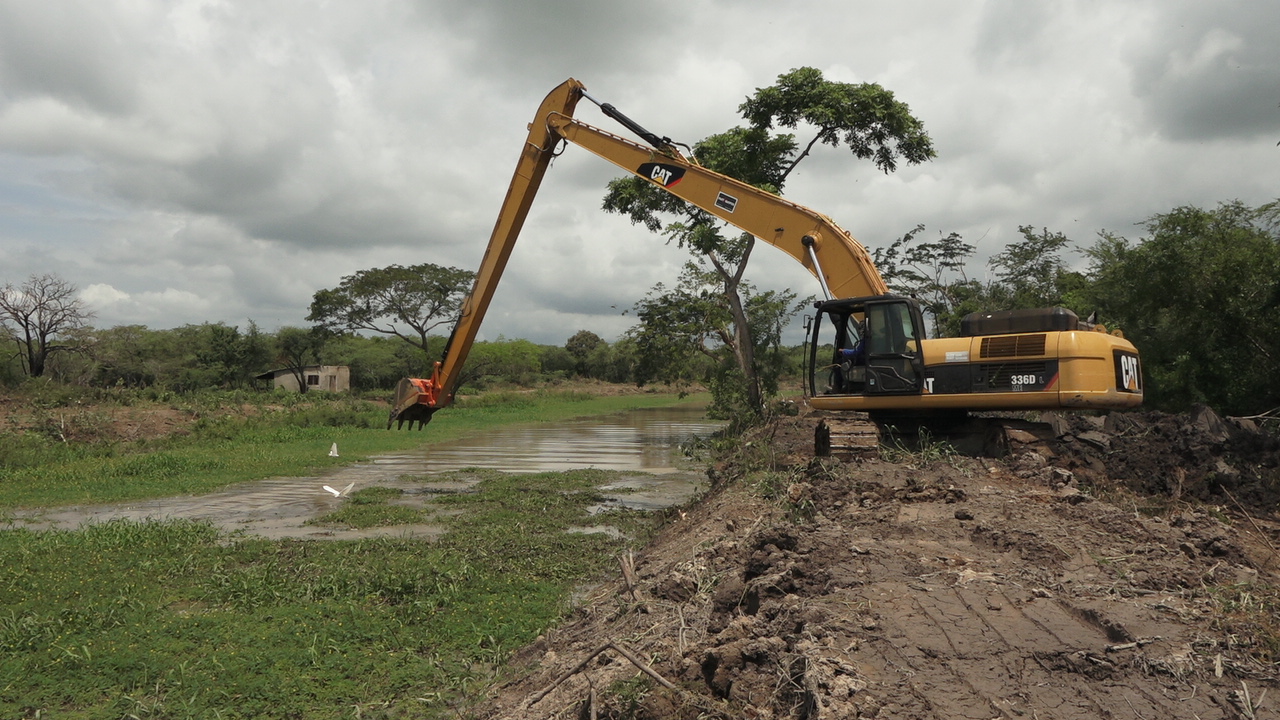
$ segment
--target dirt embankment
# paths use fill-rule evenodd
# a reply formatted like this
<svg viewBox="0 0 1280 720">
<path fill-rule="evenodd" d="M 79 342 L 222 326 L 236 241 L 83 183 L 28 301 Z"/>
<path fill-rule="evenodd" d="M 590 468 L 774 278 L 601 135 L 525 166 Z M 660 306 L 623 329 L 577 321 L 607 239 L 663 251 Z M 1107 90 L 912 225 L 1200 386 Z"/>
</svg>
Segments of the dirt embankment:
<svg viewBox="0 0 1280 720">
<path fill-rule="evenodd" d="M 1280 621 L 1276 617 L 1279 528 L 1274 515 L 1280 448 L 1271 435 L 1202 412 L 1179 418 L 1147 413 L 1105 419 L 1058 419 L 1055 441 L 1018 447 L 1004 460 L 917 456 L 843 461 L 810 458 L 813 418 L 788 418 L 746 449 L 770 461 L 764 470 L 717 469 L 726 479 L 636 558 L 633 584 L 621 578 L 600 588 L 560 627 L 517 654 L 513 677 L 473 711 L 479 718 L 1146 718 L 1276 718 Z M 1160 506 L 1162 514 L 1138 513 L 1138 505 Z"/>
</svg>

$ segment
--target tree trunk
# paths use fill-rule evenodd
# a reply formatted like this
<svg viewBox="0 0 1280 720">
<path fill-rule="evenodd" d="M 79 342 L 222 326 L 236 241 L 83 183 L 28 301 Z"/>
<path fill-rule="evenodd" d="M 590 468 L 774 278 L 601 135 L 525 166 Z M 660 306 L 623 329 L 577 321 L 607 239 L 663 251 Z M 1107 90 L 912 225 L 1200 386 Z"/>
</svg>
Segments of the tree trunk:
<svg viewBox="0 0 1280 720">
<path fill-rule="evenodd" d="M 304 394 L 308 392 L 308 386 L 306 382 L 306 377 L 305 368 L 295 366 L 289 368 L 291 374 L 295 377 L 301 394 Z"/>
<path fill-rule="evenodd" d="M 29 329 L 26 333 L 26 339 L 25 343 L 29 372 L 30 377 L 41 377 L 45 370 L 47 350 L 45 350 L 44 343 L 38 339 L 32 337 Z"/>
<path fill-rule="evenodd" d="M 762 390 L 755 366 L 753 338 L 751 336 L 748 319 L 735 283 L 733 290 L 726 289 L 725 296 L 729 304 L 734 321 L 735 329 L 734 355 L 746 385 L 747 399 L 751 412 L 758 415 L 761 411 L 763 406 Z"/>
<path fill-rule="evenodd" d="M 763 407 L 762 391 L 754 360 L 754 344 L 747 315 L 738 289 L 754 246 L 755 239 L 749 236 L 746 247 L 733 272 L 729 271 L 713 251 L 706 254 L 723 280 L 724 286 L 724 295 L 733 319 L 734 329 L 733 339 L 730 345 L 746 386 L 747 401 L 750 411 L 759 416 Z"/>
</svg>

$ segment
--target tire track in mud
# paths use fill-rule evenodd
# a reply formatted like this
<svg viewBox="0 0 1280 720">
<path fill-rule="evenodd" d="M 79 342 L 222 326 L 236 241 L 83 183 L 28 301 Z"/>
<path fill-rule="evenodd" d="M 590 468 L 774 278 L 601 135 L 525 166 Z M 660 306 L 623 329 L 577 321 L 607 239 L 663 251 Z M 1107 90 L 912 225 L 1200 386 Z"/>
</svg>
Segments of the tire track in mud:
<svg viewBox="0 0 1280 720">
<path fill-rule="evenodd" d="M 886 583 L 876 588 L 912 609 L 878 615 L 885 626 L 878 637 L 853 654 L 855 661 L 871 650 L 887 661 L 882 667 L 897 666 L 909 668 L 909 673 L 870 673 L 866 679 L 886 687 L 905 686 L 927 716 L 950 720 L 1023 717 L 1029 711 L 1039 718 L 1132 717 L 1175 717 L 1190 710 L 1144 692 L 1117 694 L 1111 687 L 1095 693 L 1089 689 L 1124 672 L 1104 650 L 1114 640 L 1101 625 L 1081 619 L 1074 610 L 1050 599 L 1036 599 L 1024 604 L 1000 590 Z M 868 668 L 879 664 L 869 657 L 856 664 Z M 1198 708 L 1202 718 L 1212 708 Z M 1034 707 L 1024 707 L 1034 694 Z"/>
<path fill-rule="evenodd" d="M 932 551 L 950 550 L 950 562 L 963 561 L 963 567 L 900 580 L 908 568 L 900 563 L 869 563 L 883 579 L 873 579 L 855 594 L 856 601 L 876 605 L 877 637 L 850 656 L 862 667 L 907 667 L 910 672 L 869 673 L 867 680 L 916 699 L 917 708 L 901 707 L 908 715 L 949 719 L 1022 717 L 1029 711 L 1036 717 L 1074 719 L 1097 717 L 1136 718 L 1220 716 L 1221 708 L 1208 700 L 1180 700 L 1155 683 L 1155 693 L 1127 677 L 1143 674 L 1106 648 L 1136 641 L 1134 635 L 1104 612 L 1051 597 L 1047 590 L 1029 591 L 982 570 L 981 545 L 924 519 L 944 517 L 938 508 L 921 507 L 906 515 L 909 523 L 894 521 L 896 541 L 882 546 L 889 555 L 910 555 L 921 541 Z M 1033 531 L 1024 535 L 1029 544 L 1003 551 L 1024 553 L 1041 542 Z M 951 534 L 952 543 L 937 543 Z"/>
<path fill-rule="evenodd" d="M 517 676 L 477 710 L 477 718 L 586 718 L 589 690 L 597 689 L 599 717 L 643 720 L 710 718 L 891 718 L 952 720 L 1237 719 L 1248 692 L 1254 702 L 1270 691 L 1251 716 L 1273 719 L 1280 690 L 1276 665 L 1263 662 L 1217 624 L 1201 592 L 1208 583 L 1276 582 L 1275 572 L 1252 560 L 1236 531 L 1204 513 L 1184 512 L 1164 518 L 1147 518 L 1064 489 L 1027 482 L 1006 465 L 978 461 L 908 465 L 869 460 L 842 465 L 809 464 L 794 475 L 781 504 L 768 503 L 741 485 L 724 485 L 663 533 L 637 560 L 638 602 L 608 584 L 567 623 L 516 656 Z M 608 639 L 623 642 L 678 688 L 674 692 L 651 687 L 625 703 L 606 690 L 637 676 L 635 665 L 604 657 L 566 678 L 564 672 Z M 554 692 L 540 692 L 560 676 Z"/>
</svg>

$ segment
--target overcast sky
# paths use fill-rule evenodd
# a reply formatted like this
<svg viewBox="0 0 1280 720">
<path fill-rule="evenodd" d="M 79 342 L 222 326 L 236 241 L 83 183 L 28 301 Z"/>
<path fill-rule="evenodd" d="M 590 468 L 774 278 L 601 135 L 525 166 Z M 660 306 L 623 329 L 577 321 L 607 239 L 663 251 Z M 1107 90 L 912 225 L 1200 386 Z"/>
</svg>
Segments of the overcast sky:
<svg viewBox="0 0 1280 720">
<path fill-rule="evenodd" d="M 1088 247 L 1101 229 L 1140 238 L 1142 220 L 1181 205 L 1210 207 L 1235 198 L 1253 206 L 1280 198 L 1280 3 L 1195 0 L 905 0 L 893 3 L 844 0 L 545 0 L 0 0 L 0 283 L 19 283 L 32 274 L 56 273 L 79 287 L 99 327 L 138 323 L 156 329 L 203 322 L 302 326 L 314 293 L 363 268 L 427 262 L 470 269 L 478 265 L 534 111 L 545 93 L 570 76 L 654 132 L 688 143 L 742 123 L 735 110 L 745 97 L 795 67 L 816 66 L 830 80 L 880 83 L 906 102 L 933 138 L 938 159 L 886 175 L 845 152 L 825 147 L 791 176 L 786 196 L 829 215 L 869 247 L 884 245 L 921 222 L 930 236 L 957 231 L 985 258 L 1016 238 L 1019 224 L 1048 228 Z M 582 149 L 570 147 L 548 174 L 481 334 L 559 344 L 582 328 L 614 341 L 632 320 L 620 315 L 656 283 L 675 281 L 685 254 L 600 208 L 605 184 L 619 173 Z M 818 283 L 787 256 L 762 244 L 747 275 L 758 286 L 818 295 Z M 579 118 L 625 134 L 588 102 L 581 104 Z"/>
</svg>

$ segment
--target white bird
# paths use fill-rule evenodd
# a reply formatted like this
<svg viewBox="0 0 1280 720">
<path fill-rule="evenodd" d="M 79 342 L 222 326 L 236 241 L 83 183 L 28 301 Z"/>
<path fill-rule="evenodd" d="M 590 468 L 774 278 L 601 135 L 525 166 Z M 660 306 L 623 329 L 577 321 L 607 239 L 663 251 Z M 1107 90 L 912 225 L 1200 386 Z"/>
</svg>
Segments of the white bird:
<svg viewBox="0 0 1280 720">
<path fill-rule="evenodd" d="M 341 490 L 338 490 L 328 485 L 324 485 L 323 489 L 331 493 L 336 497 L 341 497 L 346 495 L 351 491 L 354 486 L 354 481 Z"/>
<path fill-rule="evenodd" d="M 338 447 L 336 442 L 333 443 L 329 452 L 329 457 L 339 457 Z"/>
</svg>

